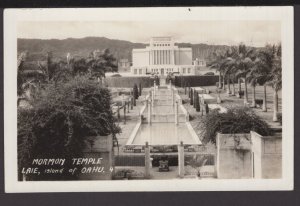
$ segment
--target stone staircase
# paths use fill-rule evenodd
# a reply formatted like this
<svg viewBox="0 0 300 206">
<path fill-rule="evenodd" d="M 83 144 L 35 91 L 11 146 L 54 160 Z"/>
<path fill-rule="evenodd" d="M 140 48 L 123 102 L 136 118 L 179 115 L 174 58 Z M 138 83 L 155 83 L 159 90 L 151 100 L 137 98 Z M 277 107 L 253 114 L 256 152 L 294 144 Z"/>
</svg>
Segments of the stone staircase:
<svg viewBox="0 0 300 206">
<path fill-rule="evenodd" d="M 160 88 L 156 90 L 155 89 L 154 103 L 152 107 L 152 109 L 151 122 L 156 123 L 160 122 L 163 123 L 175 123 L 175 104 L 173 99 L 175 98 L 174 90 L 172 91 L 171 89 L 158 87 Z M 179 106 L 178 108 L 178 123 L 183 123 L 187 121 L 186 114 L 184 114 L 181 110 Z M 148 109 L 146 109 L 144 113 L 144 118 L 143 122 L 146 123 L 148 122 Z"/>
</svg>

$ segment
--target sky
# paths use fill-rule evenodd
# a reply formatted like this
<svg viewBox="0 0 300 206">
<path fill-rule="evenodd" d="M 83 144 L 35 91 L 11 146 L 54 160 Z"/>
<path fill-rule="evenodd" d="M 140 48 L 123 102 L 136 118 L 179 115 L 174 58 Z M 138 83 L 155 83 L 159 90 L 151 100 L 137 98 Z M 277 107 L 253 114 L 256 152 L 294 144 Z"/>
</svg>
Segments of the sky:
<svg viewBox="0 0 300 206">
<path fill-rule="evenodd" d="M 263 46 L 267 43 L 277 43 L 281 42 L 281 27 L 280 22 L 276 21 L 138 21 L 134 22 L 124 21 L 114 21 L 88 22 L 78 21 L 66 22 L 62 21 L 56 22 L 49 22 L 35 21 L 33 22 L 22 22 L 18 24 L 18 38 L 57 39 L 92 37 L 106 37 L 112 39 L 124 40 L 139 43 L 148 43 L 150 38 L 154 36 L 172 36 L 176 42 L 195 43 L 203 43 L 217 45 L 236 45 L 242 42 L 248 45 L 255 46 Z"/>
</svg>

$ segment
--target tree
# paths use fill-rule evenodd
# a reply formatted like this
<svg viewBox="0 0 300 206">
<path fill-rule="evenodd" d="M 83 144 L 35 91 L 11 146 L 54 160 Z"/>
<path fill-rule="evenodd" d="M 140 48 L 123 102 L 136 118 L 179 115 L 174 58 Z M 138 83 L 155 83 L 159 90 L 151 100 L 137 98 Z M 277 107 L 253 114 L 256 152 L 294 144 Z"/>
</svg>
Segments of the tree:
<svg viewBox="0 0 300 206">
<path fill-rule="evenodd" d="M 197 155 L 195 154 L 187 163 L 197 171 L 197 175 L 200 179 L 201 175 L 201 172 L 200 174 L 201 169 L 206 163 L 208 160 L 208 158 L 206 156 L 202 155 Z"/>
<path fill-rule="evenodd" d="M 252 88 L 252 107 L 256 107 L 256 93 L 255 89 L 257 84 L 257 79 L 258 77 L 256 71 L 256 67 L 258 66 L 258 62 L 256 61 L 251 69 L 248 76 L 248 80 Z"/>
<path fill-rule="evenodd" d="M 68 63 L 62 60 L 60 61 L 55 63 L 56 68 L 55 72 L 52 76 L 51 81 L 55 84 L 59 83 L 60 82 L 67 82 L 71 80 L 71 79 L 75 77 L 75 75 L 72 71 L 72 69 Z"/>
<path fill-rule="evenodd" d="M 71 59 L 70 63 L 69 63 L 71 71 L 74 76 L 79 75 L 87 75 L 87 74 L 92 72 L 89 70 L 89 66 L 86 59 L 84 58 L 80 58 L 78 59 Z"/>
<path fill-rule="evenodd" d="M 110 53 L 109 49 L 105 49 L 105 50 L 101 52 L 97 50 L 90 53 L 89 57 L 87 59 L 87 64 L 92 76 L 96 78 L 98 81 L 98 82 L 102 81 L 102 78 L 104 78 L 106 72 L 116 72 L 118 67 L 117 66 L 116 60 L 114 56 Z"/>
<path fill-rule="evenodd" d="M 232 92 L 232 95 L 235 95 L 235 83 L 237 79 L 238 81 L 238 92 L 240 95 L 241 89 L 241 83 L 239 69 L 239 64 L 240 58 L 239 49 L 236 47 L 232 46 L 228 52 L 227 53 L 226 69 L 225 72 L 228 76 L 228 85 L 229 83 L 228 89 L 231 94 Z M 230 86 L 230 82 L 232 82 L 233 86 L 233 89 L 231 93 Z"/>
<path fill-rule="evenodd" d="M 198 92 L 196 92 L 195 101 L 195 107 L 197 112 L 200 112 L 200 105 Z"/>
<path fill-rule="evenodd" d="M 236 48 L 234 47 L 230 47 L 224 52 L 219 51 L 213 53 L 213 61 L 209 63 L 210 67 L 212 68 L 216 68 L 219 73 L 219 88 L 222 88 L 220 87 L 222 84 L 224 90 L 225 88 L 225 78 L 227 78 L 227 87 L 228 93 L 231 93 L 230 82 L 233 74 L 233 79 L 234 77 L 234 69 L 237 67 L 235 67 L 233 59 L 236 55 Z M 223 83 L 221 83 L 221 76 L 223 76 Z"/>
<path fill-rule="evenodd" d="M 197 92 L 194 88 L 193 96 L 194 94 L 193 101 L 193 107 L 196 108 L 197 100 Z"/>
<path fill-rule="evenodd" d="M 133 93 L 134 99 L 138 99 L 139 96 L 137 84 L 134 84 L 133 91 Z"/>
<path fill-rule="evenodd" d="M 17 96 L 18 94 L 17 106 L 19 106 L 20 101 L 23 99 L 28 100 L 35 97 L 36 93 L 40 92 L 39 91 L 40 84 L 45 80 L 46 76 L 42 70 L 36 69 L 28 69 L 24 67 L 25 62 L 28 55 L 28 52 L 22 52 L 18 57 L 18 62 L 17 67 L 18 65 L 17 72 Z"/>
<path fill-rule="evenodd" d="M 193 98 L 194 94 L 193 93 L 193 89 L 191 87 L 190 94 L 190 105 L 193 105 Z"/>
<path fill-rule="evenodd" d="M 269 83 L 272 87 L 274 92 L 273 101 L 273 121 L 278 121 L 278 90 L 279 92 L 282 88 L 282 72 L 281 53 L 281 46 L 280 44 L 277 46 L 273 45 L 273 55 L 272 66 L 272 70 Z"/>
<path fill-rule="evenodd" d="M 139 96 L 143 95 L 142 94 L 142 85 L 143 84 L 139 83 Z"/>
<path fill-rule="evenodd" d="M 209 110 L 208 103 L 205 103 L 205 113 L 208 114 L 209 112 Z"/>
<path fill-rule="evenodd" d="M 265 45 L 267 46 L 260 50 L 258 54 L 258 58 L 255 63 L 254 67 L 252 68 L 251 75 L 253 80 L 254 78 L 259 85 L 263 85 L 264 88 L 263 111 L 267 112 L 267 98 L 266 87 L 268 83 L 271 79 L 271 75 L 273 67 L 274 53 L 275 52 L 274 48 L 270 45 Z"/>
<path fill-rule="evenodd" d="M 282 85 L 281 68 L 281 45 L 275 46 L 277 45 L 267 45 L 259 51 L 258 56 L 249 74 L 249 80 L 253 82 L 252 85 L 257 83 L 264 86 L 264 98 L 263 111 L 267 111 L 267 103 L 266 86 L 271 85 L 274 91 L 273 112 L 273 121 L 277 121 L 278 119 L 277 115 L 278 111 L 278 91 L 281 90 Z M 253 97 L 255 100 L 255 92 Z"/>
<path fill-rule="evenodd" d="M 248 95 L 247 84 L 250 71 L 254 64 L 254 61 L 256 57 L 254 53 L 254 49 L 253 48 L 245 47 L 247 46 L 241 43 L 237 48 L 236 50 L 236 54 L 233 59 L 232 57 L 233 62 L 232 62 L 236 69 L 236 73 L 235 74 L 236 78 L 243 78 L 244 80 L 245 86 L 244 103 L 248 103 Z M 240 89 L 240 84 L 239 87 Z"/>
<path fill-rule="evenodd" d="M 217 70 L 219 74 L 219 82 L 218 86 L 220 89 L 225 87 L 223 82 L 223 85 L 221 81 L 222 79 L 222 75 L 224 71 L 224 64 L 226 60 L 226 58 L 224 52 L 218 51 L 214 51 L 212 55 L 212 61 L 208 63 L 208 66 Z M 223 81 L 224 81 L 224 75 L 223 77 Z"/>
<path fill-rule="evenodd" d="M 84 137 L 91 136 L 100 136 L 112 134 L 114 140 L 121 130 L 115 123 L 111 108 L 110 92 L 85 76 L 77 77 L 65 83 L 59 83 L 59 87 L 53 84 L 48 84 L 43 93 L 36 99 L 30 103 L 34 106 L 29 109 L 25 109 L 19 108 L 18 113 L 18 163 L 19 168 L 27 167 L 33 158 L 70 158 L 80 156 L 82 151 Z M 67 173 L 64 178 L 70 177 Z"/>
</svg>

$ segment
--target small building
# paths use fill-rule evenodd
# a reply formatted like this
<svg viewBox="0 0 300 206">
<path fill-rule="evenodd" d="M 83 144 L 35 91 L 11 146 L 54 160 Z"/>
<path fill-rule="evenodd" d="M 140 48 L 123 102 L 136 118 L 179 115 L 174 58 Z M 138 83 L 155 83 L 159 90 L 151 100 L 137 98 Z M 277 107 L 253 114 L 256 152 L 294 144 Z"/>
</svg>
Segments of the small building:
<svg viewBox="0 0 300 206">
<path fill-rule="evenodd" d="M 193 64 L 195 68 L 195 74 L 198 75 L 218 75 L 218 71 L 216 69 L 208 67 L 205 59 L 196 58 L 193 62 Z"/>
<path fill-rule="evenodd" d="M 172 37 L 152 37 L 150 40 L 149 46 L 143 49 L 132 49 L 132 59 L 131 74 L 136 75 L 143 75 L 152 74 L 163 75 L 167 75 L 171 73 L 175 74 L 190 75 L 195 75 L 195 66 L 193 65 L 192 54 L 192 48 L 181 48 L 175 45 Z"/>
<path fill-rule="evenodd" d="M 130 68 L 131 64 L 128 59 L 120 59 L 118 62 L 118 72 L 130 72 Z"/>
<path fill-rule="evenodd" d="M 193 62 L 193 65 L 201 67 L 206 67 L 206 61 L 203 59 L 196 58 Z"/>
</svg>

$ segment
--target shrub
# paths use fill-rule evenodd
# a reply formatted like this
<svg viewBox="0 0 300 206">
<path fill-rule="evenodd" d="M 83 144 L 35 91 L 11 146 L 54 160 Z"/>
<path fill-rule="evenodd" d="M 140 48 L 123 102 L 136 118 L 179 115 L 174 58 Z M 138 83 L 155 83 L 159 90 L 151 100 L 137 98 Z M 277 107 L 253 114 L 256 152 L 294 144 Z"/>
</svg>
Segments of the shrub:
<svg viewBox="0 0 300 206">
<path fill-rule="evenodd" d="M 140 82 L 139 87 L 139 96 L 143 95 L 142 94 L 142 84 Z"/>
<path fill-rule="evenodd" d="M 240 91 L 238 92 L 239 96 L 242 96 L 240 97 L 244 96 L 244 91 Z"/>
<path fill-rule="evenodd" d="M 193 105 L 193 97 L 194 93 L 193 95 L 193 89 L 191 89 L 190 92 L 190 105 Z"/>
<path fill-rule="evenodd" d="M 200 112 L 200 108 L 199 97 L 198 92 L 196 92 L 196 94 L 195 98 L 196 96 L 195 101 L 195 107 L 197 112 Z"/>
<path fill-rule="evenodd" d="M 109 77 L 123 77 L 119 74 L 114 74 Z"/>
<path fill-rule="evenodd" d="M 210 76 L 215 75 L 214 72 L 208 72 L 203 75 L 209 75 Z"/>
<path fill-rule="evenodd" d="M 197 92 L 194 88 L 194 91 L 193 96 L 194 94 L 193 103 L 193 107 L 196 108 L 197 98 Z"/>
<path fill-rule="evenodd" d="M 278 122 L 279 122 L 281 126 L 282 124 L 282 113 L 277 113 Z"/>
<path fill-rule="evenodd" d="M 121 179 L 126 178 L 130 179 L 131 178 L 131 174 L 135 171 L 131 169 L 120 169 L 122 170 L 118 170 L 115 174 L 114 178 L 116 179 L 120 179 L 121 177 Z"/>
<path fill-rule="evenodd" d="M 134 84 L 133 91 L 133 93 L 134 99 L 138 99 L 139 96 L 137 84 Z"/>
<path fill-rule="evenodd" d="M 254 113 L 251 109 L 244 107 L 239 107 L 233 108 L 228 109 L 227 113 L 219 113 L 217 109 L 213 110 L 202 119 L 197 128 L 201 131 L 201 135 L 204 143 L 211 142 L 215 143 L 216 137 L 217 132 L 225 134 L 245 133 L 249 133 L 250 131 L 254 131 L 261 135 L 266 136 L 271 135 L 271 131 L 267 123 Z"/>
<path fill-rule="evenodd" d="M 207 115 L 209 112 L 209 108 L 207 103 L 205 103 L 205 111 Z"/>
<path fill-rule="evenodd" d="M 263 105 L 263 99 L 256 99 L 255 102 L 255 104 L 260 106 Z"/>
</svg>

